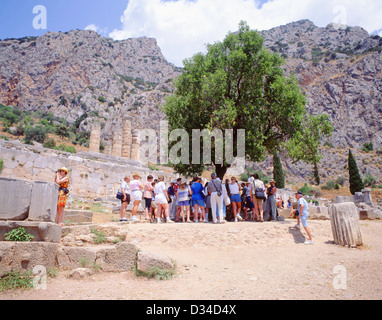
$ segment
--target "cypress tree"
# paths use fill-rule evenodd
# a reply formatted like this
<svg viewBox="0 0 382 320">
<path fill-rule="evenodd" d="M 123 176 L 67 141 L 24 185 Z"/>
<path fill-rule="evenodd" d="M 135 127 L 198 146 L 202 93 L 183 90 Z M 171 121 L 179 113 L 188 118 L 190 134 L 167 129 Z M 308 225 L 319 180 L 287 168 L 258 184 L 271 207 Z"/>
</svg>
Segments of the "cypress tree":
<svg viewBox="0 0 382 320">
<path fill-rule="evenodd" d="M 284 188 L 285 186 L 285 179 L 282 164 L 279 156 L 277 152 L 275 152 L 273 156 L 273 165 L 274 169 L 273 174 L 276 188 Z"/>
<path fill-rule="evenodd" d="M 320 185 L 320 179 L 318 167 L 317 161 L 315 161 L 314 164 L 314 169 L 313 174 L 314 180 L 316 184 L 316 185 Z"/>
<path fill-rule="evenodd" d="M 361 190 L 365 188 L 362 180 L 360 176 L 357 164 L 350 149 L 349 150 L 348 164 L 349 174 L 350 191 L 353 195 L 357 192 L 361 192 Z"/>
</svg>

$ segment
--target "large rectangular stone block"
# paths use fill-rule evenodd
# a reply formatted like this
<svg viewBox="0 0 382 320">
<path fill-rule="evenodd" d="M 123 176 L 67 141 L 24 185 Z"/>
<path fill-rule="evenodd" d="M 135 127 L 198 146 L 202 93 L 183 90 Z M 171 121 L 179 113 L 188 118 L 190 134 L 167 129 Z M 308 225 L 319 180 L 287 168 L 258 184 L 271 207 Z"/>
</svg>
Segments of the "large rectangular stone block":
<svg viewBox="0 0 382 320">
<path fill-rule="evenodd" d="M 52 182 L 48 182 L 36 181 L 33 185 L 30 207 L 28 218 L 28 220 L 33 221 L 38 221 L 55 222 L 57 213 L 57 203 L 58 197 L 59 187 L 56 183 Z"/>
<path fill-rule="evenodd" d="M 26 232 L 30 234 L 34 237 L 32 240 L 34 242 L 48 242 L 59 243 L 61 239 L 62 235 L 62 228 L 55 223 L 43 222 L 16 221 L 6 221 L 8 222 L 2 221 L 4 222 L 0 222 L 0 241 L 5 241 L 5 234 L 9 232 L 14 229 L 21 227 L 25 228 Z"/>
<path fill-rule="evenodd" d="M 33 186 L 33 182 L 21 180 L 6 178 L 0 178 L 0 220 L 19 220 L 17 221 L 25 220 L 28 216 L 30 208 L 31 199 Z"/>
<path fill-rule="evenodd" d="M 76 210 L 66 209 L 65 212 L 64 221 L 66 222 L 68 221 L 74 223 L 88 223 L 92 222 L 93 214 L 93 212 L 88 210 Z"/>
<path fill-rule="evenodd" d="M 55 266 L 56 262 L 56 254 L 59 244 L 40 242 L 0 242 L 0 276 L 4 275 L 4 273 L 14 270 L 33 270 L 34 267 L 39 266 L 43 266 L 47 268 Z"/>
</svg>

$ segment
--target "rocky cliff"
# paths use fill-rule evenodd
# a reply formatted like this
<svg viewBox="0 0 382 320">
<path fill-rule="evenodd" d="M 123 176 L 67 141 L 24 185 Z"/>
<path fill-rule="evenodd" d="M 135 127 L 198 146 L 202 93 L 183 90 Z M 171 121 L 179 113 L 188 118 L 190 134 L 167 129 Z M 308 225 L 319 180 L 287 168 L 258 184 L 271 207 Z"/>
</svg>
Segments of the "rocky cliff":
<svg viewBox="0 0 382 320">
<path fill-rule="evenodd" d="M 378 148 L 382 145 L 382 56 L 382 38 L 378 36 L 371 36 L 362 28 L 331 24 L 324 28 L 319 28 L 307 19 L 262 32 L 265 39 L 265 45 L 272 50 L 279 53 L 286 59 L 287 71 L 294 74 L 299 80 L 302 88 L 307 97 L 309 112 L 313 114 L 325 113 L 329 115 L 335 127 L 334 133 L 328 142 L 334 146 L 360 148 L 366 142 L 373 142 L 374 146 Z"/>
<path fill-rule="evenodd" d="M 159 128 L 159 120 L 165 117 L 159 109 L 172 90 L 172 81 L 183 71 L 166 61 L 155 39 L 142 38 L 117 41 L 102 37 L 95 32 L 74 30 L 66 33 L 48 33 L 38 38 L 8 39 L 0 41 L 0 103 L 7 105 L 16 105 L 25 110 L 51 112 L 72 122 L 87 112 L 88 118 L 80 124 L 80 130 L 89 130 L 92 121 L 100 121 L 102 125 L 102 139 L 110 142 L 114 131 L 121 128 L 121 119 L 125 114 L 133 117 L 134 128 Z M 331 24 L 324 28 L 317 27 L 307 19 L 262 32 L 267 48 L 285 57 L 287 73 L 293 74 L 299 79 L 301 87 L 307 97 L 309 112 L 313 114 L 325 113 L 329 115 L 335 127 L 334 135 L 325 143 L 336 147 L 360 149 L 365 142 L 372 142 L 376 150 L 382 146 L 382 76 L 382 37 L 370 35 L 360 27 L 350 27 Z M 310 167 L 305 170 L 310 173 Z"/>
<path fill-rule="evenodd" d="M 9 39 L 0 42 L 0 103 L 7 105 L 16 105 L 26 110 L 49 112 L 73 122 L 86 112 L 89 114 L 88 121 L 83 123 L 81 129 L 88 129 L 92 119 L 103 122 L 104 139 L 108 139 L 115 128 L 119 128 L 121 116 L 128 114 L 136 119 L 136 128 L 146 127 L 147 119 L 157 120 L 163 117 L 159 109 L 165 98 L 171 91 L 172 79 L 178 75 L 180 70 L 166 61 L 155 39 L 146 38 L 130 39 L 120 41 L 104 38 L 92 31 L 82 31 L 77 30 L 64 33 L 47 33 L 39 38 L 29 37 L 21 39 Z"/>
</svg>

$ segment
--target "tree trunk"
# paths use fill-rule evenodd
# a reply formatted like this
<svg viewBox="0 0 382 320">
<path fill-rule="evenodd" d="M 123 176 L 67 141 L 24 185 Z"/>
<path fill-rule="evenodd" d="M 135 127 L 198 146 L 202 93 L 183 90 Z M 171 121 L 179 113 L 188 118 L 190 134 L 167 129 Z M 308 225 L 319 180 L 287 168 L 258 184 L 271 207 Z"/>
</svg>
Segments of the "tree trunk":
<svg viewBox="0 0 382 320">
<path fill-rule="evenodd" d="M 347 203 L 342 203 L 334 204 L 329 206 L 329 212 L 331 223 L 332 231 L 335 243 L 339 245 L 351 247 L 355 247 L 362 246 L 362 237 L 360 229 L 358 211 L 354 203 L 351 202 Z"/>
<path fill-rule="evenodd" d="M 216 166 L 215 164 L 215 168 L 217 176 L 219 177 L 222 182 L 225 174 L 226 174 L 228 167 L 225 167 L 227 166 L 217 164 Z"/>
</svg>

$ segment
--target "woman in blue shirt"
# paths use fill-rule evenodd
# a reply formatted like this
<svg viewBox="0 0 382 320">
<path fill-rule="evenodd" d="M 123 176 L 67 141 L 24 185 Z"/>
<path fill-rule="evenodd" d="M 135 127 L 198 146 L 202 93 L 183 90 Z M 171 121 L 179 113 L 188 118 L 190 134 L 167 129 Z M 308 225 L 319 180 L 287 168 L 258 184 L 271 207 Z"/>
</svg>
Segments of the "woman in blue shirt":
<svg viewBox="0 0 382 320">
<path fill-rule="evenodd" d="M 192 204 L 192 206 L 194 209 L 194 221 L 198 223 L 199 207 L 201 212 L 200 217 L 200 221 L 203 221 L 205 216 L 205 203 L 203 195 L 204 188 L 199 177 L 194 177 L 192 187 L 191 185 L 192 196 L 191 200 Z"/>
</svg>

